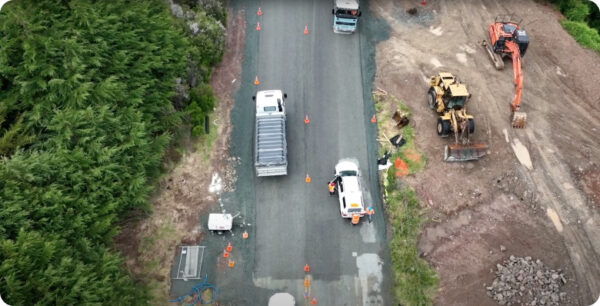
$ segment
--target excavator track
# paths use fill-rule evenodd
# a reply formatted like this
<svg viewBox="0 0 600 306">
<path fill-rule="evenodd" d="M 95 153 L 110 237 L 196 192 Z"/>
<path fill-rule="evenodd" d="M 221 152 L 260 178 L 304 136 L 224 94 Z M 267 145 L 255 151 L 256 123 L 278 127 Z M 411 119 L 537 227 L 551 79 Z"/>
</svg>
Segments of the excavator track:
<svg viewBox="0 0 600 306">
<path fill-rule="evenodd" d="M 498 54 L 493 51 L 490 45 L 487 40 L 483 40 L 481 44 L 487 52 L 488 55 L 490 59 L 494 64 L 495 68 L 498 70 L 503 70 L 504 68 L 504 62 L 501 55 Z"/>
</svg>

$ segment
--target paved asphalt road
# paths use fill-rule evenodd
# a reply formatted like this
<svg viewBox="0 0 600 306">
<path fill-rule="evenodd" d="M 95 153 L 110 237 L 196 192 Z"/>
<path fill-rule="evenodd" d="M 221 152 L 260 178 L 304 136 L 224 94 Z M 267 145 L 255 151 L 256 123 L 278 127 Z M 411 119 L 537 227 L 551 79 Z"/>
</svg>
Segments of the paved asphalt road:
<svg viewBox="0 0 600 306">
<path fill-rule="evenodd" d="M 385 227 L 377 190 L 371 190 L 376 180 L 371 167 L 376 167 L 374 157 L 367 162 L 367 132 L 371 113 L 365 113 L 361 67 L 359 34 L 343 35 L 332 33 L 331 1 L 264 0 L 259 2 L 264 15 L 257 17 L 254 13 L 259 4 L 252 1 L 234 1 L 233 7 L 242 6 L 249 11 L 241 88 L 238 92 L 232 118 L 234 129 L 232 136 L 232 154 L 239 156 L 242 162 L 237 168 L 238 180 L 235 193 L 230 200 L 240 202 L 247 222 L 252 224 L 254 245 L 249 247 L 253 261 L 246 263 L 246 280 L 252 277 L 254 301 L 264 301 L 275 292 L 290 292 L 301 305 L 303 301 L 304 264 L 310 264 L 311 296 L 317 298 L 320 305 L 390 305 L 388 266 L 383 264 L 386 257 Z M 288 176 L 259 178 L 254 175 L 252 166 L 253 104 L 251 97 L 256 90 L 281 89 L 288 94 L 287 106 Z M 365 217 L 359 226 L 351 226 L 349 219 L 341 219 L 337 198 L 328 196 L 326 184 L 333 176 L 334 165 L 341 158 L 354 158 L 359 162 L 362 173 L 362 186 L 366 204 L 374 203 L 376 210 L 375 222 L 370 224 Z M 251 85 L 254 75 L 259 75 L 260 86 Z M 250 284 L 240 285 L 239 294 L 244 294 Z M 261 32 L 255 30 L 256 20 L 260 21 Z M 308 25 L 309 35 L 303 35 L 304 25 Z M 312 183 L 305 183 L 306 174 L 310 175 Z M 306 114 L 311 122 L 307 125 L 303 122 Z M 235 292 L 229 291 L 225 296 L 235 296 Z"/>
</svg>

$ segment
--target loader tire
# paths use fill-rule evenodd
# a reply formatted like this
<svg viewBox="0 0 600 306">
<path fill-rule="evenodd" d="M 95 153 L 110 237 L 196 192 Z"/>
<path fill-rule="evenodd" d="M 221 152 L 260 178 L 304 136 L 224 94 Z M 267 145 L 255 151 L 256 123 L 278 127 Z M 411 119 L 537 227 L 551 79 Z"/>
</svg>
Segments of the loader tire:
<svg viewBox="0 0 600 306">
<path fill-rule="evenodd" d="M 436 105 L 436 94 L 434 90 L 432 89 L 430 89 L 428 93 L 428 104 L 430 109 L 434 110 Z"/>
<path fill-rule="evenodd" d="M 468 119 L 468 122 L 469 134 L 473 134 L 475 130 L 475 126 L 474 119 L 470 118 L 472 119 Z"/>
<path fill-rule="evenodd" d="M 447 120 L 443 120 L 440 118 L 438 118 L 437 125 L 437 132 L 439 136 L 444 137 L 448 137 L 450 132 L 450 122 Z"/>
</svg>

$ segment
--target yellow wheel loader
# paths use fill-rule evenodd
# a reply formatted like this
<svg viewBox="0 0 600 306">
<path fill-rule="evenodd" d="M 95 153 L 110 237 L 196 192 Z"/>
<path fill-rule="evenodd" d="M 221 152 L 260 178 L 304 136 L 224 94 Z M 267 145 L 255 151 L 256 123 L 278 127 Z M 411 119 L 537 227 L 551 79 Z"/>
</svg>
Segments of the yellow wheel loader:
<svg viewBox="0 0 600 306">
<path fill-rule="evenodd" d="M 475 129 L 475 124 L 474 117 L 466 112 L 466 104 L 470 96 L 465 84 L 460 83 L 452 73 L 441 72 L 430 78 L 430 87 L 428 93 L 428 104 L 431 109 L 435 110 L 438 115 L 437 126 L 437 132 L 440 137 L 447 137 L 453 132 L 456 143 L 445 146 L 444 153 L 444 160 L 449 162 L 462 161 L 477 160 L 487 154 L 488 147 L 484 144 L 470 144 L 470 135 L 474 133 Z"/>
</svg>

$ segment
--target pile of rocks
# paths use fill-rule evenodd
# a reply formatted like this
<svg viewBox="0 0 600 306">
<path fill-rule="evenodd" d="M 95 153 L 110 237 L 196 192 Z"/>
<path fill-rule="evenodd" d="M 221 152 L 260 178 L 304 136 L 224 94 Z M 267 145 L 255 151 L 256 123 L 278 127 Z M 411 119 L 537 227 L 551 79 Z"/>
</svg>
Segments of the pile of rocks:
<svg viewBox="0 0 600 306">
<path fill-rule="evenodd" d="M 568 282 L 560 269 L 556 270 L 550 270 L 539 260 L 534 260 L 530 257 L 519 257 L 511 256 L 501 264 L 497 264 L 496 277 L 491 286 L 487 287 L 487 294 L 501 305 L 531 305 L 535 306 L 544 305 L 561 305 L 568 301 L 566 293 L 560 291 L 560 287 Z"/>
</svg>

